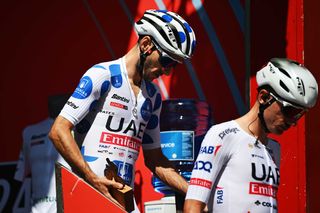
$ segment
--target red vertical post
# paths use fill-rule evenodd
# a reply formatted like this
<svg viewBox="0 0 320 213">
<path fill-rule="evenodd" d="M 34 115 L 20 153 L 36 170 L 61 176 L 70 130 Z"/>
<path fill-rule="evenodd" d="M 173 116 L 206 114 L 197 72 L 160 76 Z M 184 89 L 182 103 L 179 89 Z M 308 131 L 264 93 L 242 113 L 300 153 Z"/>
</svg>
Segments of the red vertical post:
<svg viewBox="0 0 320 213">
<path fill-rule="evenodd" d="M 320 169 L 319 171 L 320 157 L 319 153 L 320 147 L 320 136 L 319 132 L 320 122 L 320 117 L 319 96 L 318 98 L 318 102 L 316 106 L 307 114 L 306 119 L 306 175 L 307 179 L 306 183 L 307 195 L 307 207 L 306 212 L 311 213 L 315 212 L 319 212 L 320 208 L 319 196 L 320 186 Z M 319 25 L 320 15 L 319 11 L 320 5 L 319 1 L 313 0 L 315 1 L 304 1 L 304 48 L 305 65 L 311 70 L 318 82 L 320 82 L 320 68 L 319 57 L 317 53 L 320 48 L 320 43 L 319 39 L 320 35 L 320 29 Z"/>
<path fill-rule="evenodd" d="M 294 133 L 288 137 L 296 140 L 296 145 L 297 147 L 295 155 L 296 159 L 291 159 L 297 163 L 290 165 L 293 166 L 297 166 L 297 174 L 290 174 L 290 169 L 286 170 L 288 173 L 288 178 L 292 175 L 296 175 L 297 177 L 288 179 L 296 182 L 289 185 L 295 187 L 294 197 L 296 197 L 291 201 L 296 200 L 298 205 L 290 210 L 288 206 L 293 206 L 290 199 L 286 200 L 284 198 L 284 206 L 281 207 L 280 212 L 282 208 L 286 208 L 284 212 L 306 212 L 306 160 L 305 152 L 306 142 L 306 138 L 305 119 L 304 118 L 299 121 L 299 123 L 295 129 Z M 288 3 L 287 31 L 287 46 L 286 50 L 287 54 L 287 57 L 298 61 L 304 64 L 304 21 L 303 4 L 303 0 L 289 0 Z M 295 145 L 292 143 L 288 146 Z M 291 136 L 295 134 L 295 138 Z M 287 195 L 283 197 L 291 196 Z"/>
</svg>

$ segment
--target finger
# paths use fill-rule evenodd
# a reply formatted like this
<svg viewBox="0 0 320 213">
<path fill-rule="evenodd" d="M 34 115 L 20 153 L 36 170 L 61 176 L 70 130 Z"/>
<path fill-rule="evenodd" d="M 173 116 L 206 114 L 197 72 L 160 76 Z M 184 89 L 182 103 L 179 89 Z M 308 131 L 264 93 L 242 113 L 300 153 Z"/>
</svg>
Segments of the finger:
<svg viewBox="0 0 320 213">
<path fill-rule="evenodd" d="M 121 177 L 117 176 L 115 177 L 115 181 L 122 184 L 122 189 L 124 187 L 125 183 L 123 179 Z"/>
<path fill-rule="evenodd" d="M 105 178 L 102 180 L 105 185 L 108 186 L 112 187 L 113 188 L 122 189 L 124 186 L 124 184 L 122 184 L 113 180 L 112 180 Z"/>
<path fill-rule="evenodd" d="M 122 189 L 124 188 L 125 184 L 123 183 L 113 181 L 112 186 L 113 188 Z"/>
</svg>

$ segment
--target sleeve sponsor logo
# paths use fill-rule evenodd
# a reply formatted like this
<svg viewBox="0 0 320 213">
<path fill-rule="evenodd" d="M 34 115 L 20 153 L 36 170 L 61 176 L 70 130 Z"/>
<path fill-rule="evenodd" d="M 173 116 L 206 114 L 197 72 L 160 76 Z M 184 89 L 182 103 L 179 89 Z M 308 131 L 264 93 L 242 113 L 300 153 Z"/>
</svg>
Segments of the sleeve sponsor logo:
<svg viewBox="0 0 320 213">
<path fill-rule="evenodd" d="M 254 182 L 250 182 L 249 191 L 250 194 L 259 195 L 270 197 L 276 198 L 277 196 L 277 194 L 278 188 L 274 186 L 267 184 L 260 183 Z"/>
<path fill-rule="evenodd" d="M 235 134 L 240 131 L 238 128 L 230 128 L 223 130 L 220 134 L 219 132 L 219 136 L 221 140 L 227 135 L 231 133 Z"/>
<path fill-rule="evenodd" d="M 190 185 L 195 185 L 203 187 L 210 189 L 211 189 L 212 185 L 212 182 L 204 179 L 196 178 L 191 178 L 190 181 Z"/>
<path fill-rule="evenodd" d="M 80 81 L 76 89 L 72 95 L 72 97 L 79 99 L 84 99 L 88 97 L 91 94 L 93 85 L 92 82 L 91 78 L 87 76 L 84 76 Z"/>
<path fill-rule="evenodd" d="M 219 145 L 215 146 L 205 146 L 201 147 L 200 151 L 198 152 L 201 154 L 210 154 L 214 153 L 214 155 L 216 155 L 221 146 L 222 145 Z"/>
<path fill-rule="evenodd" d="M 216 200 L 217 204 L 223 204 L 223 200 L 224 194 L 223 188 L 222 190 L 220 187 L 217 187 L 216 196 Z"/>
<path fill-rule="evenodd" d="M 208 161 L 196 161 L 194 165 L 194 168 L 192 169 L 197 170 L 203 170 L 210 173 L 212 168 L 212 163 Z"/>
<path fill-rule="evenodd" d="M 74 103 L 73 102 L 68 100 L 66 103 L 68 105 L 74 109 L 76 109 L 80 107 L 78 106 Z"/>
<path fill-rule="evenodd" d="M 127 136 L 115 134 L 110 133 L 106 132 L 102 132 L 100 139 L 100 143 L 104 143 L 114 145 L 125 147 L 127 147 L 134 150 L 139 151 L 141 145 L 141 141 Z"/>
</svg>

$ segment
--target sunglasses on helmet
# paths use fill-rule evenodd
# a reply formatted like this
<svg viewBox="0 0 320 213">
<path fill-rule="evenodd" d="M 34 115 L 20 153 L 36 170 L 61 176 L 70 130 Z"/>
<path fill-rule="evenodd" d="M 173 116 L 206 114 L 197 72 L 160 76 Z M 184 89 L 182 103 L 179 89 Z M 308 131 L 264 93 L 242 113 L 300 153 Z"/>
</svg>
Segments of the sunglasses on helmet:
<svg viewBox="0 0 320 213">
<path fill-rule="evenodd" d="M 288 102 L 281 99 L 270 92 L 269 94 L 279 103 L 281 104 L 281 111 L 284 116 L 290 119 L 298 120 L 299 119 L 307 112 L 307 109 L 304 108 L 299 106 L 294 105 Z"/>
<path fill-rule="evenodd" d="M 159 47 L 154 43 L 156 42 L 153 42 L 154 46 L 159 52 L 160 53 L 159 62 L 162 67 L 166 69 L 167 68 L 171 68 L 175 67 L 178 63 L 179 62 L 166 53 Z"/>
</svg>

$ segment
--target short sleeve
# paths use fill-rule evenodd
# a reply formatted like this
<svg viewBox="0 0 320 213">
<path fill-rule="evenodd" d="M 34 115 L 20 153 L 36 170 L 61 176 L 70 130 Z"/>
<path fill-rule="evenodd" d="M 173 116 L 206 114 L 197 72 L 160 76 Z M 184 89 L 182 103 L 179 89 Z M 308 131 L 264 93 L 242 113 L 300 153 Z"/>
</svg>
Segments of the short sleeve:
<svg viewBox="0 0 320 213">
<path fill-rule="evenodd" d="M 110 87 L 110 73 L 108 69 L 103 65 L 99 64 L 94 66 L 87 71 L 82 77 L 78 85 L 69 99 L 62 110 L 60 114 L 62 116 L 68 120 L 74 125 L 78 124 L 88 113 L 88 112 L 94 108 L 94 106 L 98 101 L 101 96 L 105 95 L 105 93 L 109 91 Z"/>
<path fill-rule="evenodd" d="M 198 200 L 202 202 L 207 203 L 211 194 L 212 190 L 211 190 L 220 172 L 222 171 L 223 167 L 227 162 L 230 157 L 230 146 L 222 143 L 217 133 L 219 131 L 217 127 L 213 126 L 207 133 L 201 145 L 197 159 L 195 162 L 186 197 L 186 199 L 191 199 Z"/>
</svg>

